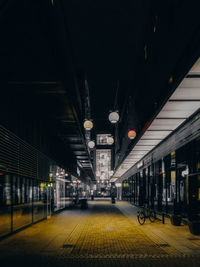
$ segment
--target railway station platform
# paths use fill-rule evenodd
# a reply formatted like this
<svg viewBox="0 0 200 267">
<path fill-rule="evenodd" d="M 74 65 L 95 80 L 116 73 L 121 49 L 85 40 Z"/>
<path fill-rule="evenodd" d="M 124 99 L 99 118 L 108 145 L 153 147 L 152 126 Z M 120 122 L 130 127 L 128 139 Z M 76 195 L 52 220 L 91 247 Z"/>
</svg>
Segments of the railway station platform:
<svg viewBox="0 0 200 267">
<path fill-rule="evenodd" d="M 75 267 L 87 266 L 98 267 L 142 267 L 200 266 L 200 22 L 199 17 L 200 1 L 157 1 L 153 0 L 133 1 L 118 1 L 46 0 L 40 1 L 26 0 L 22 1 L 0 0 L 0 19 L 2 27 L 0 46 L 0 95 L 1 99 L 0 112 L 0 267 Z M 159 213 L 160 220 L 151 223 L 149 219 L 141 226 L 146 214 L 154 221 L 154 213 Z M 145 207 L 138 217 L 138 207 Z"/>
<path fill-rule="evenodd" d="M 124 201 L 120 201 L 113 204 L 107 199 L 103 200 L 89 201 L 89 207 L 87 210 L 75 209 L 67 209 L 60 213 L 53 215 L 50 219 L 42 221 L 36 224 L 0 241 L 0 259 L 1 267 L 14 266 L 74 266 L 164 266 L 199 266 L 200 258 L 200 237 L 192 235 L 189 231 L 187 225 L 175 226 L 171 225 L 170 221 L 166 218 L 165 225 L 158 221 L 151 223 L 148 219 L 143 226 L 138 224 L 137 217 L 137 208 Z"/>
</svg>

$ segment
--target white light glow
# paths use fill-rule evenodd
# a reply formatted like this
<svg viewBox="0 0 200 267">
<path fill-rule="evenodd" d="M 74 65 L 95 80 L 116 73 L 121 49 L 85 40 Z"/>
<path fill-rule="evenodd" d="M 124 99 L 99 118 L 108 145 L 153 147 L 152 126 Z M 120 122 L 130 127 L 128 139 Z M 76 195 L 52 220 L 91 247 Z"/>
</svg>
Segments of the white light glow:
<svg viewBox="0 0 200 267">
<path fill-rule="evenodd" d="M 137 155 L 143 155 L 147 153 L 144 151 L 133 151 L 128 155 L 132 156 Z"/>
<path fill-rule="evenodd" d="M 151 125 L 148 130 L 173 130 L 177 128 L 184 120 L 185 119 L 155 119 Z"/>
<path fill-rule="evenodd" d="M 183 80 L 179 86 L 176 90 L 180 88 L 190 88 L 188 89 L 196 88 L 200 88 L 200 78 L 192 77 L 194 78 L 187 78 L 183 79 Z"/>
<path fill-rule="evenodd" d="M 167 104 L 166 104 L 158 115 L 157 118 L 187 118 L 191 115 L 199 108 L 200 108 L 200 102 L 198 101 L 188 101 L 190 102 L 184 101 L 180 101 L 182 102 L 176 101 L 172 101 L 174 102 L 167 102 Z"/>
<path fill-rule="evenodd" d="M 157 130 L 153 131 L 148 131 L 148 129 L 142 137 L 141 140 L 146 139 L 161 139 L 161 140 L 165 138 L 165 137 L 171 133 L 171 131 L 163 131 L 165 130 L 161 131 L 155 131 Z"/>
<path fill-rule="evenodd" d="M 117 123 L 119 120 L 119 116 L 118 112 L 111 112 L 109 115 L 109 121 L 112 123 Z"/>
<path fill-rule="evenodd" d="M 107 144 L 112 145 L 114 142 L 114 138 L 112 136 L 108 136 L 110 137 L 107 137 Z"/>
<path fill-rule="evenodd" d="M 134 151 L 147 151 L 147 152 L 153 149 L 155 146 L 151 146 L 150 144 L 150 146 L 140 145 L 137 144 L 134 148 Z"/>
<path fill-rule="evenodd" d="M 110 177 L 111 176 L 115 173 L 114 172 L 112 169 L 109 173 Z"/>
<path fill-rule="evenodd" d="M 91 130 L 93 127 L 93 122 L 90 120 L 86 120 L 84 123 L 84 128 L 87 130 Z"/>
<path fill-rule="evenodd" d="M 170 100 L 190 100 L 199 99 L 200 101 L 200 84 L 198 88 L 178 88 L 173 94 L 170 98 Z"/>
<path fill-rule="evenodd" d="M 88 143 L 88 147 L 92 149 L 95 147 L 95 142 L 93 141 L 89 141 Z"/>
<path fill-rule="evenodd" d="M 161 140 L 141 140 L 136 144 L 139 145 L 148 145 L 155 146 L 159 143 L 160 143 Z"/>
</svg>

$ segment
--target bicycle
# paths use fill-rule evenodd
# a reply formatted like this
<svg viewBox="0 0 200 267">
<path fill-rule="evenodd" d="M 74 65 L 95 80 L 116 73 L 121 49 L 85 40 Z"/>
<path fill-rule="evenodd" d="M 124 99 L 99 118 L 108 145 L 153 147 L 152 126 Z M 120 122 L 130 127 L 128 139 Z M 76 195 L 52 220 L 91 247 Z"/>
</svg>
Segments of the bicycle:
<svg viewBox="0 0 200 267">
<path fill-rule="evenodd" d="M 147 217 L 148 219 L 149 217 L 150 222 L 154 222 L 156 220 L 156 216 L 155 212 L 149 209 L 143 208 L 143 210 L 138 211 L 137 218 L 139 223 L 142 225 L 145 223 Z"/>
</svg>

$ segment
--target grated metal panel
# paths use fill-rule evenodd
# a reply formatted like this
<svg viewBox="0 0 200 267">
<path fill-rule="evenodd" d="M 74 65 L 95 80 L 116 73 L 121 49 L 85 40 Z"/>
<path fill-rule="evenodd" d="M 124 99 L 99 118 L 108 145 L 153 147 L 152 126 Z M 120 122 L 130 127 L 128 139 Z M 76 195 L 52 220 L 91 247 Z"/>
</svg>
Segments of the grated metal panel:
<svg viewBox="0 0 200 267">
<path fill-rule="evenodd" d="M 0 170 L 6 171 L 15 174 L 27 177 L 39 179 L 48 180 L 49 178 L 49 166 L 54 162 L 47 157 L 39 151 L 24 141 L 8 130 L 2 126 L 0 126 Z"/>
</svg>

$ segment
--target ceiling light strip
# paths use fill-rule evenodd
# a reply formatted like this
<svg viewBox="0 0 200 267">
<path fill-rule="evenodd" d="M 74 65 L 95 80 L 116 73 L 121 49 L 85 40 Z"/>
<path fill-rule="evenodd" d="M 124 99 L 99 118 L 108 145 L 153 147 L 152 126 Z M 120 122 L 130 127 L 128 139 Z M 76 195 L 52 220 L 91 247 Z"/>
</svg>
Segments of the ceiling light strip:
<svg viewBox="0 0 200 267">
<path fill-rule="evenodd" d="M 127 160 L 131 161 L 130 155 L 136 160 L 131 167 L 135 166 L 137 162 L 153 149 L 171 133 L 176 129 L 200 107 L 200 78 L 191 78 L 184 78 L 179 86 L 168 100 L 164 106 L 145 133 L 138 142 L 124 161 L 121 166 L 130 166 L 130 164 L 126 164 Z M 122 168 L 117 170 L 114 175 L 119 178 L 123 174 L 131 168 Z M 167 134 L 160 138 L 156 138 L 152 136 L 148 136 L 149 132 L 153 133 L 160 133 L 164 132 Z M 198 60 L 193 67 L 189 73 L 193 73 L 194 68 L 198 68 L 200 72 L 200 60 Z M 146 153 L 140 156 L 135 152 L 139 151 L 144 146 Z M 155 127 L 164 127 L 164 129 L 152 129 Z M 156 125 L 160 123 L 160 122 L 164 122 L 164 125 Z M 170 128 L 167 128 L 167 124 L 168 124 Z M 145 149 L 149 146 L 148 150 Z"/>
</svg>

